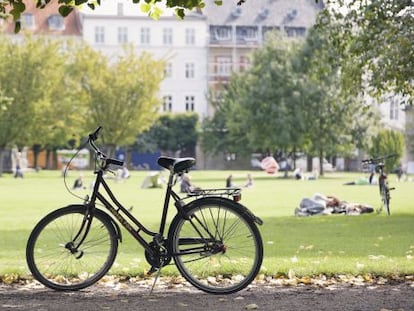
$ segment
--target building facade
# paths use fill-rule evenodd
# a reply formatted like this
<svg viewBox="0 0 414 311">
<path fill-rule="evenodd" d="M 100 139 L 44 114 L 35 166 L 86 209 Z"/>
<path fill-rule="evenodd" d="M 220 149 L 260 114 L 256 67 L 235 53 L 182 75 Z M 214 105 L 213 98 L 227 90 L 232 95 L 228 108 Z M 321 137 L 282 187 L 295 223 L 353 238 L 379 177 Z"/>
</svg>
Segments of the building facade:
<svg viewBox="0 0 414 311">
<path fill-rule="evenodd" d="M 315 23 L 317 14 L 323 7 L 323 0 L 317 3 L 313 0 L 263 0 L 259 2 L 247 1 L 240 6 L 236 6 L 233 1 L 224 1 L 220 8 L 208 1 L 203 12 L 207 17 L 209 32 L 208 74 L 210 88 L 227 81 L 233 72 L 242 72 L 250 66 L 252 52 L 263 45 L 268 31 L 277 30 L 293 38 L 304 38 L 309 28 Z"/>
<path fill-rule="evenodd" d="M 21 32 L 16 36 L 14 31 L 15 27 L 15 24 L 11 22 L 7 22 L 1 19 L 0 20 L 1 32 L 19 37 L 25 33 L 28 32 L 35 35 L 47 35 L 52 37 L 55 36 L 61 38 L 72 38 L 81 39 L 81 26 L 78 12 L 75 10 L 65 18 L 60 15 L 58 9 L 58 0 L 51 0 L 49 4 L 42 10 L 36 8 L 36 1 L 25 1 L 26 10 L 21 16 L 20 20 L 21 26 Z"/>
<path fill-rule="evenodd" d="M 207 36 L 207 25 L 206 18 L 203 14 L 189 12 L 184 20 L 177 19 L 172 10 L 164 9 L 163 15 L 157 21 L 142 12 L 139 6 L 130 1 L 118 0 L 108 0 L 103 2 L 94 10 L 85 8 L 80 11 L 82 26 L 83 39 L 95 49 L 104 53 L 107 57 L 115 59 L 122 51 L 124 45 L 132 45 L 138 55 L 143 52 L 149 53 L 156 59 L 166 60 L 165 77 L 160 86 L 160 95 L 164 101 L 160 110 L 164 112 L 195 112 L 202 118 L 207 115 L 207 102 L 206 98 L 207 90 Z"/>
</svg>

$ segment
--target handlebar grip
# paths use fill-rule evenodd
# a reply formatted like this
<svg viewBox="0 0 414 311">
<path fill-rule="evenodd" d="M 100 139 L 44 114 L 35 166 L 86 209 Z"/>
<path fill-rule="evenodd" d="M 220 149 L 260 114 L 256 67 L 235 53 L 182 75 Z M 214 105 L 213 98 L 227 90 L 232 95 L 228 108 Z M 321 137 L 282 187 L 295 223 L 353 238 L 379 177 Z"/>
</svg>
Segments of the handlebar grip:
<svg viewBox="0 0 414 311">
<path fill-rule="evenodd" d="M 111 164 L 119 166 L 123 166 L 124 165 L 124 161 L 119 160 L 110 158 L 108 158 L 107 160 L 106 158 L 106 162 L 109 166 Z"/>
<path fill-rule="evenodd" d="M 98 126 L 98 127 L 93 133 L 89 134 L 89 138 L 91 141 L 95 141 L 97 139 L 99 134 L 102 129 L 102 126 Z"/>
</svg>

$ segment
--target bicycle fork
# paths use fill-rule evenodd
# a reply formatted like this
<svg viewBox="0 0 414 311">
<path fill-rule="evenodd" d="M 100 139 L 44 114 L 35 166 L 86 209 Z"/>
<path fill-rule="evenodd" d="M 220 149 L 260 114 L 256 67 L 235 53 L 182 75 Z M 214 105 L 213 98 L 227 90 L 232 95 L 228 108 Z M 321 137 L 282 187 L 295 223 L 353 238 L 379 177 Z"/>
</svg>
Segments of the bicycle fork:
<svg viewBox="0 0 414 311">
<path fill-rule="evenodd" d="M 83 250 L 79 251 L 79 248 L 85 240 L 91 226 L 93 216 L 91 214 L 88 208 L 85 214 L 78 232 L 77 233 L 72 240 L 73 241 L 67 242 L 64 246 L 64 248 L 70 251 L 70 253 L 77 259 L 81 259 L 84 254 Z M 80 238 L 79 242 L 75 242 Z"/>
</svg>

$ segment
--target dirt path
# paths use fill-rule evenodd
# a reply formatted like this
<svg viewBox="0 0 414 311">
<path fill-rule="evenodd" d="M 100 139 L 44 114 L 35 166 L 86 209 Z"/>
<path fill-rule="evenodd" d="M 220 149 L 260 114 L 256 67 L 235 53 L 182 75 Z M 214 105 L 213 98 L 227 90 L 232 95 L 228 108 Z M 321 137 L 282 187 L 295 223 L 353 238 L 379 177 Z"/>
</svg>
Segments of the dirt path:
<svg viewBox="0 0 414 311">
<path fill-rule="evenodd" d="M 271 286 L 263 285 L 253 286 L 236 294 L 224 296 L 219 296 L 206 294 L 186 285 L 178 285 L 171 287 L 158 286 L 149 297 L 149 287 L 142 284 L 114 284 L 96 285 L 84 290 L 76 292 L 58 292 L 36 285 L 15 286 L 0 285 L 0 310 L 72 311 L 81 310 L 155 310 L 159 311 L 174 310 L 196 311 L 201 310 L 223 310 L 227 311 L 246 310 L 305 310 L 335 310 L 348 311 L 352 310 L 365 311 L 414 311 L 414 284 L 408 284 L 364 286 L 340 285 L 324 287 L 310 286 Z"/>
</svg>

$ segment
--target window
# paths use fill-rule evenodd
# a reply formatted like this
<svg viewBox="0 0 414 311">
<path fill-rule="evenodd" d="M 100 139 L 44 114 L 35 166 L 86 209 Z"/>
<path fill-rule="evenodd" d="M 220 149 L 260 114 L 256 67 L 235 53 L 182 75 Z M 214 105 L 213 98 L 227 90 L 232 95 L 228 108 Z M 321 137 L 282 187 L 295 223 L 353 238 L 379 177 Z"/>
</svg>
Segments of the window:
<svg viewBox="0 0 414 311">
<path fill-rule="evenodd" d="M 397 98 L 392 98 L 390 102 L 390 119 L 393 120 L 398 120 L 399 118 L 399 110 L 400 106 L 398 102 L 399 101 L 395 99 Z"/>
<path fill-rule="evenodd" d="M 124 3 L 117 3 L 117 14 L 118 16 L 122 16 L 124 15 L 123 4 Z"/>
<path fill-rule="evenodd" d="M 231 26 L 221 26 L 223 27 L 219 27 L 215 28 L 215 30 L 214 34 L 216 39 L 225 41 L 226 40 L 231 40 L 232 36 L 232 30 Z"/>
<path fill-rule="evenodd" d="M 150 44 L 150 28 L 141 28 L 141 32 L 140 41 L 141 44 Z"/>
<path fill-rule="evenodd" d="M 50 30 L 62 30 L 65 28 L 64 21 L 63 17 L 59 15 L 55 14 L 53 15 L 51 15 L 48 19 L 48 26 Z"/>
<path fill-rule="evenodd" d="M 166 45 L 172 45 L 173 41 L 173 32 L 171 28 L 164 28 L 163 31 L 163 44 Z"/>
<path fill-rule="evenodd" d="M 195 45 L 195 30 L 192 28 L 187 28 L 185 31 L 185 41 L 186 45 Z"/>
<path fill-rule="evenodd" d="M 306 32 L 306 28 L 302 27 L 284 27 L 285 31 L 288 37 L 301 37 L 305 36 Z"/>
<path fill-rule="evenodd" d="M 166 112 L 171 112 L 172 110 L 172 96 L 170 95 L 168 95 L 163 97 L 163 111 Z"/>
<path fill-rule="evenodd" d="M 164 69 L 164 78 L 171 78 L 172 76 L 172 63 L 167 63 Z"/>
<path fill-rule="evenodd" d="M 34 29 L 35 27 L 35 22 L 33 14 L 29 13 L 26 13 L 21 15 L 21 25 L 23 29 Z"/>
<path fill-rule="evenodd" d="M 95 29 L 95 43 L 104 43 L 105 41 L 105 31 L 104 27 L 100 26 L 96 26 Z"/>
<path fill-rule="evenodd" d="M 189 79 L 193 79 L 195 75 L 194 73 L 195 69 L 195 67 L 194 63 L 186 63 L 185 66 L 185 78 Z"/>
<path fill-rule="evenodd" d="M 257 40 L 257 28 L 255 27 L 247 27 L 245 30 L 245 40 Z"/>
<path fill-rule="evenodd" d="M 128 41 L 128 31 L 127 27 L 118 27 L 118 43 L 120 44 L 127 43 Z"/>
<path fill-rule="evenodd" d="M 195 100 L 194 96 L 190 95 L 189 96 L 185 96 L 185 109 L 187 112 L 191 111 L 195 111 L 194 110 L 195 103 L 194 105 Z"/>
<path fill-rule="evenodd" d="M 221 56 L 216 58 L 216 74 L 220 76 L 230 76 L 232 69 L 232 61 L 231 57 L 227 56 Z"/>
</svg>

